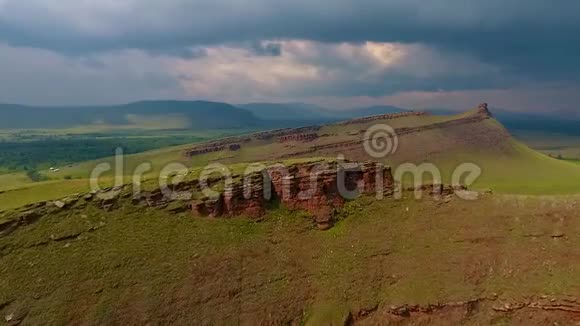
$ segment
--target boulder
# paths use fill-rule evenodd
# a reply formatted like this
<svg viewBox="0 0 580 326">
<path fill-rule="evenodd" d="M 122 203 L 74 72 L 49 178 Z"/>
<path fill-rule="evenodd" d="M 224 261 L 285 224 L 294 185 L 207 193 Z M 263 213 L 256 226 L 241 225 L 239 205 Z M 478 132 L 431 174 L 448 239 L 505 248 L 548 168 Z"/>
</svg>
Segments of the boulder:
<svg viewBox="0 0 580 326">
<path fill-rule="evenodd" d="M 58 200 L 54 202 L 54 206 L 56 206 L 56 207 L 61 209 L 65 207 L 66 206 L 65 202 Z"/>
</svg>

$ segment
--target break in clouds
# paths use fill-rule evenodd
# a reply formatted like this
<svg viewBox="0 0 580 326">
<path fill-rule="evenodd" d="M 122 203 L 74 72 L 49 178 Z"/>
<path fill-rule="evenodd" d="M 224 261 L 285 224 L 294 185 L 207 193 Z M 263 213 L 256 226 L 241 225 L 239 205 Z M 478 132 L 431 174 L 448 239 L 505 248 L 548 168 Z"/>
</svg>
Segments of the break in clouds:
<svg viewBox="0 0 580 326">
<path fill-rule="evenodd" d="M 534 0 L 480 1 L 453 0 L 437 1 L 402 0 L 378 1 L 365 0 L 279 1 L 255 0 L 138 0 L 0 0 L 0 83 L 0 102 L 43 104 L 79 104 L 114 103 L 153 98 L 207 99 L 237 102 L 262 101 L 301 101 L 322 103 L 425 105 L 426 99 L 434 99 L 437 105 L 460 107 L 486 100 L 518 110 L 572 110 L 577 100 L 580 66 L 575 62 L 580 53 L 580 2 L 569 0 L 555 2 Z M 539 94 L 533 90 L 541 88 L 546 90 Z M 550 105 L 558 99 L 557 108 Z"/>
</svg>

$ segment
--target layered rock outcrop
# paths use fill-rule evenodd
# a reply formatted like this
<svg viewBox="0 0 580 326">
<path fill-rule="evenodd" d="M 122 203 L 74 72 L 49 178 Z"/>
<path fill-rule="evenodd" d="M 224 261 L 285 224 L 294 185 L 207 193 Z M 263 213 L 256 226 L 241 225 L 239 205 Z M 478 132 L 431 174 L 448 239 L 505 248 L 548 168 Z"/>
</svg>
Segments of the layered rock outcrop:
<svg viewBox="0 0 580 326">
<path fill-rule="evenodd" d="M 349 199 L 353 199 L 362 194 L 371 194 L 390 195 L 393 191 L 393 180 L 390 168 L 374 163 L 367 162 L 362 164 L 333 162 L 319 162 L 317 163 L 297 164 L 289 167 L 281 166 L 275 166 L 259 172 L 254 173 L 235 184 L 226 186 L 224 192 L 212 198 L 205 198 L 192 204 L 193 213 L 198 216 L 223 217 L 241 215 L 257 218 L 262 216 L 266 211 L 266 207 L 272 203 L 279 203 L 291 210 L 304 210 L 311 214 L 319 228 L 324 229 L 331 227 L 335 211 L 343 205 Z"/>
<path fill-rule="evenodd" d="M 0 213 L 0 237 L 11 233 L 19 227 L 31 224 L 43 217 L 59 211 L 74 209 L 83 209 L 89 205 L 107 211 L 115 211 L 129 205 L 164 210 L 173 213 L 181 213 L 192 212 L 194 216 L 202 216 L 216 218 L 225 218 L 239 215 L 257 219 L 263 216 L 270 207 L 282 206 L 290 210 L 300 210 L 308 212 L 320 229 L 327 229 L 333 225 L 335 214 L 348 200 L 356 198 L 361 195 L 376 195 L 378 199 L 390 196 L 401 187 L 396 187 L 390 168 L 377 163 L 369 162 L 363 163 L 318 161 L 320 162 L 299 163 L 288 166 L 277 165 L 240 177 L 229 183 L 222 177 L 209 178 L 204 183 L 197 179 L 192 179 L 169 185 L 165 188 L 143 191 L 130 184 L 109 188 L 85 194 L 76 194 L 60 200 L 27 205 L 15 211 Z M 402 189 L 405 191 L 420 191 L 428 194 L 437 199 L 448 199 L 450 195 L 466 188 L 445 187 L 441 185 L 425 185 L 419 188 Z M 213 197 L 200 197 L 206 184 L 213 189 L 225 183 L 225 187 Z"/>
<path fill-rule="evenodd" d="M 492 118 L 492 116 L 487 107 L 486 102 L 480 105 L 475 113 L 468 116 L 446 121 L 413 127 L 401 127 L 395 129 L 395 134 L 400 137 L 401 136 L 419 133 L 430 130 L 447 128 L 481 121 Z M 360 138 L 362 139 L 350 140 L 320 145 L 314 145 L 307 149 L 299 152 L 289 153 L 285 154 L 280 157 L 284 159 L 289 158 L 308 156 L 324 150 L 332 150 L 339 149 L 346 150 L 350 148 L 361 148 L 368 139 Z M 368 121 L 372 121 L 376 119 L 385 119 L 384 115 L 383 116 L 372 117 L 349 121 L 346 124 L 359 123 Z M 404 116 L 421 115 L 425 114 L 421 112 L 405 112 L 407 113 L 385 115 L 391 118 L 396 118 Z M 505 136 L 508 137 L 507 133 Z"/>
<path fill-rule="evenodd" d="M 221 151 L 225 149 L 225 146 L 216 146 L 210 145 L 212 146 L 205 146 L 188 151 L 187 154 L 190 157 L 200 155 Z"/>
<path fill-rule="evenodd" d="M 318 138 L 319 137 L 317 133 L 303 133 L 299 134 L 294 134 L 282 136 L 279 137 L 278 140 L 279 143 L 283 143 L 295 141 L 296 142 L 306 142 L 314 140 Z"/>
<path fill-rule="evenodd" d="M 318 138 L 317 132 L 322 127 L 318 126 L 308 126 L 310 127 L 290 128 L 267 131 L 254 133 L 242 136 L 227 137 L 220 140 L 205 143 L 197 145 L 185 151 L 185 156 L 190 157 L 216 152 L 227 150 L 234 151 L 240 150 L 246 143 L 253 141 L 269 141 L 277 138 L 279 142 L 284 142 L 293 140 L 302 141 L 309 141 Z"/>
<path fill-rule="evenodd" d="M 493 117 L 493 116 L 489 110 L 488 108 L 488 104 L 487 103 L 483 103 L 478 106 L 478 108 L 477 113 L 481 116 L 489 117 Z"/>
<path fill-rule="evenodd" d="M 321 126 L 310 126 L 298 128 L 290 128 L 259 132 L 243 136 L 229 137 L 221 140 L 198 145 L 186 151 L 186 156 L 190 157 L 215 152 L 227 150 L 236 151 L 242 148 L 244 144 L 253 141 L 267 141 L 276 140 L 280 143 L 296 141 L 308 142 L 324 136 L 319 136 L 317 132 L 321 130 Z M 451 126 L 484 120 L 492 117 L 487 103 L 483 103 L 478 106 L 476 113 L 468 116 L 452 120 L 415 127 L 404 127 L 395 129 L 396 134 L 400 136 L 424 131 L 432 129 L 445 128 Z M 386 120 L 395 119 L 412 116 L 423 116 L 429 114 L 425 112 L 420 112 L 410 111 L 408 112 L 394 113 L 360 118 L 337 123 L 336 125 L 342 126 L 365 123 L 381 120 Z M 286 158 L 303 156 L 324 149 L 344 148 L 361 145 L 365 140 L 354 140 L 334 143 L 311 147 L 310 149 L 296 153 L 283 154 L 280 158 Z"/>
<path fill-rule="evenodd" d="M 385 114 L 381 115 L 367 117 L 355 119 L 350 120 L 338 123 L 338 125 L 347 125 L 364 123 L 379 120 L 383 120 L 396 119 L 404 117 L 413 116 L 423 116 L 429 114 L 425 112 L 421 112 L 409 111 L 410 112 L 405 112 Z"/>
</svg>

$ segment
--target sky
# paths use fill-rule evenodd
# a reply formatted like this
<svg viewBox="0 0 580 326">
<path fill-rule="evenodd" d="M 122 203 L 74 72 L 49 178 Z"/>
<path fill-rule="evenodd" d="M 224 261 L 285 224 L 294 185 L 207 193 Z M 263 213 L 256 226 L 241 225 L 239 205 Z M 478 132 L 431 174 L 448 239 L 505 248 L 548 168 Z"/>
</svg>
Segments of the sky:
<svg viewBox="0 0 580 326">
<path fill-rule="evenodd" d="M 315 0 L 0 0 L 0 102 L 39 105 L 115 104 L 151 99 L 212 100 L 233 103 L 264 102 L 305 102 L 336 108 L 376 105 L 394 105 L 417 109 L 434 108 L 467 109 L 483 102 L 509 110 L 530 112 L 577 113 L 580 100 L 580 1 L 574 0 Z"/>
</svg>

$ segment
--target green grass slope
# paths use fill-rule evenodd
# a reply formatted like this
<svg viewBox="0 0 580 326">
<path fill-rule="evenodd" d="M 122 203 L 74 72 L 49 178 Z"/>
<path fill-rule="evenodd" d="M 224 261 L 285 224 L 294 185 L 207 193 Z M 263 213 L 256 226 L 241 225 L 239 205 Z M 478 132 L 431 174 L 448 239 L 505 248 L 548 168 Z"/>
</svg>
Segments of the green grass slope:
<svg viewBox="0 0 580 326">
<path fill-rule="evenodd" d="M 544 324 L 572 324 L 573 315 L 525 308 L 511 313 L 501 313 L 492 309 L 538 300 L 560 300 L 580 297 L 579 239 L 574 232 L 580 227 L 576 211 L 578 199 L 554 200 L 534 198 L 525 199 L 486 196 L 473 203 L 455 199 L 447 203 L 429 200 L 417 201 L 413 199 L 376 201 L 372 198 L 361 198 L 348 204 L 341 212 L 339 223 L 328 232 L 318 231 L 309 217 L 280 209 L 272 211 L 260 222 L 239 218 L 226 220 L 194 219 L 188 213 L 178 214 L 126 204 L 111 213 L 90 206 L 71 208 L 55 212 L 0 239 L 0 315 L 24 324 L 197 324 L 341 325 L 350 318 L 367 325 L 407 322 L 413 324 Z M 404 318 L 390 314 L 391 307 L 465 302 L 470 300 L 482 300 L 480 304 L 453 307 Z"/>
<path fill-rule="evenodd" d="M 473 163 L 481 168 L 481 175 L 473 185 L 474 188 L 489 188 L 495 192 L 515 194 L 571 194 L 580 193 L 580 170 L 577 164 L 553 158 L 532 149 L 526 145 L 512 138 L 502 125 L 494 119 L 447 128 L 424 131 L 415 135 L 403 136 L 399 138 L 399 151 L 385 159 L 395 168 L 400 164 L 410 162 L 417 164 L 426 163 L 433 163 L 440 169 L 445 183 L 451 183 L 451 175 L 457 166 L 463 163 Z"/>
</svg>

